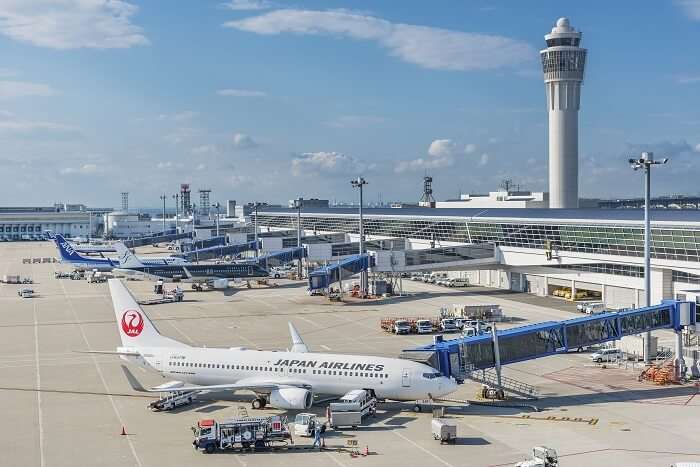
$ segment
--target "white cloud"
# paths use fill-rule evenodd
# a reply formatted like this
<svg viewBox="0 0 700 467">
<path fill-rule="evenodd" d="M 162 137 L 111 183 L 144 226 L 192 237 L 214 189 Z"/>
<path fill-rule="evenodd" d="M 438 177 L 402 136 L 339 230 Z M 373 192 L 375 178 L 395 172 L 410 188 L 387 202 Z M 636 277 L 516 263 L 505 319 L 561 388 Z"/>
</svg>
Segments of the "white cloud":
<svg viewBox="0 0 700 467">
<path fill-rule="evenodd" d="M 182 128 L 178 128 L 172 132 L 164 136 L 163 139 L 167 142 L 173 145 L 178 145 L 191 138 L 195 131 L 193 128 L 183 127 Z"/>
<path fill-rule="evenodd" d="M 258 145 L 249 135 L 241 133 L 235 133 L 233 136 L 233 142 L 235 147 L 241 149 L 246 149 L 255 147 Z"/>
<path fill-rule="evenodd" d="M 267 95 L 265 92 L 254 90 L 236 89 L 230 88 L 225 89 L 217 90 L 217 94 L 222 96 L 229 97 L 266 97 Z"/>
<path fill-rule="evenodd" d="M 448 139 L 438 139 L 433 141 L 430 145 L 428 149 L 428 155 L 439 158 L 443 158 L 452 156 L 456 148 L 456 144 L 452 140 Z"/>
<path fill-rule="evenodd" d="M 88 163 L 78 167 L 64 167 L 58 172 L 63 175 L 71 175 L 75 174 L 84 175 L 94 174 L 101 171 L 97 165 L 93 163 Z"/>
<path fill-rule="evenodd" d="M 697 144 L 694 149 L 695 149 L 695 152 L 700 152 L 700 144 Z"/>
<path fill-rule="evenodd" d="M 490 156 L 486 153 L 482 153 L 479 159 L 479 166 L 484 166 L 488 164 Z"/>
<path fill-rule="evenodd" d="M 161 121 L 172 121 L 179 122 L 191 120 L 200 114 L 196 111 L 188 110 L 184 111 L 171 114 L 162 114 L 158 115 L 157 119 Z"/>
<path fill-rule="evenodd" d="M 228 9 L 236 11 L 243 11 L 260 10 L 273 8 L 275 6 L 272 2 L 265 0 L 231 0 L 221 5 Z"/>
<path fill-rule="evenodd" d="M 182 169 L 185 166 L 181 163 L 170 161 L 163 161 L 156 164 L 156 168 L 160 170 Z"/>
<path fill-rule="evenodd" d="M 38 83 L 20 81 L 2 80 L 0 83 L 0 99 L 6 99 L 33 96 L 51 96 L 55 94 L 55 92 L 49 85 Z"/>
<path fill-rule="evenodd" d="M 363 128 L 382 125 L 387 121 L 385 118 L 377 116 L 367 115 L 342 115 L 330 121 L 326 122 L 326 126 L 343 129 L 352 128 Z"/>
<path fill-rule="evenodd" d="M 206 165 L 204 164 L 199 164 L 196 166 L 196 170 L 198 171 L 202 171 L 206 169 Z"/>
<path fill-rule="evenodd" d="M 693 75 L 685 74 L 684 75 L 680 75 L 676 77 L 676 82 L 679 84 L 691 84 L 700 83 L 700 74 Z"/>
<path fill-rule="evenodd" d="M 67 133 L 71 133 L 79 131 L 79 128 L 69 125 L 47 121 L 33 121 L 17 119 L 4 119 L 4 117 L 12 117 L 9 112 L 7 116 L 3 114 L 2 119 L 0 119 L 0 133 L 26 134 L 38 132 Z"/>
<path fill-rule="evenodd" d="M 201 156 L 206 155 L 214 155 L 219 153 L 218 148 L 214 145 L 201 145 L 191 149 L 192 154 Z"/>
<path fill-rule="evenodd" d="M 122 0 L 3 0 L 0 4 L 0 33 L 15 40 L 32 44 L 36 46 L 58 49 L 93 48 L 101 49 L 116 48 L 126 48 L 134 46 L 148 44 L 148 40 L 143 34 L 141 28 L 131 23 L 130 19 L 138 10 L 137 6 Z"/>
<path fill-rule="evenodd" d="M 361 161 L 349 156 L 336 152 L 327 152 L 322 151 L 318 152 L 303 153 L 295 157 L 292 161 L 292 174 L 295 176 L 318 173 L 329 173 L 358 174 L 374 168 L 374 165 L 368 165 Z"/>
<path fill-rule="evenodd" d="M 693 20 L 700 20 L 700 0 L 676 0 L 676 4 L 680 6 L 684 13 L 687 17 Z"/>
<path fill-rule="evenodd" d="M 281 9 L 245 19 L 226 22 L 224 26 L 251 32 L 270 35 L 285 33 L 291 33 L 307 35 L 324 35 L 374 41 L 388 50 L 390 54 L 410 63 L 431 69 L 468 71 L 493 69 L 518 65 L 536 57 L 536 51 L 527 43 L 501 36 L 457 31 L 431 27 L 394 23 L 376 17 L 344 10 L 321 11 L 290 9 Z"/>
<path fill-rule="evenodd" d="M 477 149 L 477 147 L 475 144 L 469 143 L 471 144 L 466 144 L 464 150 L 465 153 L 468 154 L 474 153 Z"/>
<path fill-rule="evenodd" d="M 19 74 L 16 70 L 9 68 L 0 68 L 0 77 L 4 78 L 13 77 L 17 76 Z"/>
<path fill-rule="evenodd" d="M 436 169 L 448 167 L 454 165 L 454 156 L 457 151 L 457 145 L 452 139 L 436 139 L 429 145 L 427 158 L 418 158 L 413 160 L 399 161 L 394 170 L 398 173 L 409 171 L 415 171 L 431 169 Z"/>
</svg>

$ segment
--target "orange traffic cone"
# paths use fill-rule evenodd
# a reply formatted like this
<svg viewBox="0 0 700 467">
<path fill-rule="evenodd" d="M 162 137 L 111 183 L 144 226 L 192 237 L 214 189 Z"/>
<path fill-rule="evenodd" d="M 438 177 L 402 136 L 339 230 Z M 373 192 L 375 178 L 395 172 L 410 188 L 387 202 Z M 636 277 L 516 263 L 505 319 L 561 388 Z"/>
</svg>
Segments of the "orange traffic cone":
<svg viewBox="0 0 700 467">
<path fill-rule="evenodd" d="M 126 436 L 127 434 L 127 433 L 124 426 L 122 426 L 121 436 L 122 434 L 122 436 Z"/>
</svg>

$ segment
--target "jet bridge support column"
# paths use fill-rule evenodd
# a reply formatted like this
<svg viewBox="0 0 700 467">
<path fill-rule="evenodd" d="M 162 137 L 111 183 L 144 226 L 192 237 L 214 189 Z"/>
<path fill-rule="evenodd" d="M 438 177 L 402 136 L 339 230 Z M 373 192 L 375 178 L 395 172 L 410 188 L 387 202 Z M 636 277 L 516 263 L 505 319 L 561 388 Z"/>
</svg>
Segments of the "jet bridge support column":
<svg viewBox="0 0 700 467">
<path fill-rule="evenodd" d="M 679 379 L 683 376 L 683 372 L 685 365 L 683 351 L 683 341 L 682 330 L 675 330 L 676 340 L 675 346 L 676 362 L 676 373 Z"/>
<path fill-rule="evenodd" d="M 499 346 L 497 329 L 495 321 L 492 324 L 493 348 L 495 368 L 496 373 L 498 389 L 502 389 L 501 367 Z"/>
</svg>

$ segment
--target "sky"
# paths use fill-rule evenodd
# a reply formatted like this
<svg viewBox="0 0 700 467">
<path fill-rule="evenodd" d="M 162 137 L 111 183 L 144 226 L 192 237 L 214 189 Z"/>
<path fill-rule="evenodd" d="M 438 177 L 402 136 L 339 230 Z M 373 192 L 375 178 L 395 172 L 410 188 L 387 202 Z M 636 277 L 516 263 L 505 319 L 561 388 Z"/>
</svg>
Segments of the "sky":
<svg viewBox="0 0 700 467">
<path fill-rule="evenodd" d="M 539 50 L 558 17 L 566 16 L 583 35 L 582 44 L 588 51 L 579 122 L 580 195 L 584 197 L 636 197 L 642 193 L 641 175 L 630 170 L 627 160 L 648 149 L 671 161 L 654 172 L 654 194 L 700 194 L 700 53 L 700 0 L 550 2 L 490 0 L 377 1 L 297 0 L 0 0 L 0 205 L 46 205 L 56 202 L 81 202 L 96 206 L 119 206 L 121 191 L 129 191 L 131 206 L 159 207 L 159 195 L 178 192 L 180 182 L 212 190 L 212 200 L 284 202 L 298 196 L 350 201 L 356 198 L 349 180 L 360 175 L 366 179 L 365 200 L 419 200 L 424 174 L 432 175 L 437 200 L 496 189 L 503 179 L 510 178 L 523 189 L 547 191 L 547 116 Z"/>
</svg>

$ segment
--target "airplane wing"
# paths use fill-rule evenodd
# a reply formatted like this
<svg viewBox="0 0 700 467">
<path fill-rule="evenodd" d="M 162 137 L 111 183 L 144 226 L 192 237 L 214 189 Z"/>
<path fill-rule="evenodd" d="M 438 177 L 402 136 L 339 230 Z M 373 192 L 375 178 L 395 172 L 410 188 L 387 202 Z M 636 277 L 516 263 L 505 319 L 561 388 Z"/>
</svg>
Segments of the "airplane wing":
<svg viewBox="0 0 700 467">
<path fill-rule="evenodd" d="M 244 379 L 236 383 L 232 383 L 213 385 L 192 385 L 184 383 L 180 381 L 172 381 L 146 390 L 149 392 L 189 391 L 207 392 L 246 390 L 265 393 L 277 389 L 288 387 L 299 387 L 309 389 L 312 387 L 308 384 L 300 381 L 274 382 L 261 380 L 249 379 Z"/>
</svg>

